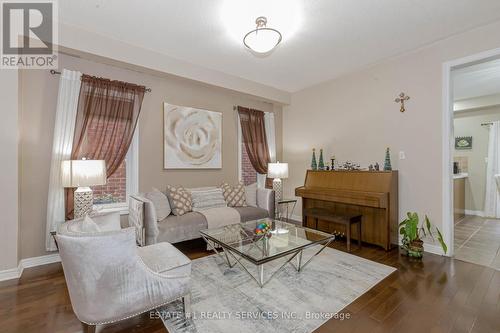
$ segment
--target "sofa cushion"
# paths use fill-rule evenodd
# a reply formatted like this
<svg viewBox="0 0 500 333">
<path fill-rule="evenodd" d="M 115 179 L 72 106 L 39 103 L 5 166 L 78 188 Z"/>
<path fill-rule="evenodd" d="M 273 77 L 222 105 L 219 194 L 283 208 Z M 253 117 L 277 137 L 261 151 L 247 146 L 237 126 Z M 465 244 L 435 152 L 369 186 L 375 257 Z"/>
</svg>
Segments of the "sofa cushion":
<svg viewBox="0 0 500 333">
<path fill-rule="evenodd" d="M 210 189 L 193 189 L 189 190 L 192 200 L 192 210 L 196 212 L 206 210 L 212 208 L 227 207 L 225 199 L 223 195 L 222 189 L 218 188 L 212 188 Z"/>
<path fill-rule="evenodd" d="M 189 276 L 191 271 L 191 260 L 171 244 L 166 242 L 163 242 L 143 247 L 138 247 L 138 251 L 139 255 L 145 264 L 154 272 L 166 275 Z"/>
<path fill-rule="evenodd" d="M 224 182 L 221 186 L 226 201 L 228 206 L 231 207 L 242 207 L 247 206 L 246 202 L 244 186 L 241 182 L 237 186 L 232 186 Z"/>
<path fill-rule="evenodd" d="M 167 185 L 167 194 L 173 214 L 179 216 L 186 214 L 192 210 L 192 201 L 190 193 L 184 187 L 180 186 L 175 186 Z"/>
<path fill-rule="evenodd" d="M 75 222 L 71 223 L 68 229 L 73 232 L 90 233 L 94 233 L 99 232 L 101 231 L 98 225 L 87 215 L 86 215 L 81 222 Z"/>
<path fill-rule="evenodd" d="M 91 214 L 90 216 L 94 222 L 98 225 L 101 232 L 121 230 L 120 216 L 120 212 L 112 212 L 108 213 L 101 213 Z"/>
<path fill-rule="evenodd" d="M 268 211 L 264 209 L 256 207 L 251 206 L 247 206 L 245 207 L 235 207 L 233 208 L 237 210 L 241 217 L 241 222 L 245 222 L 259 219 L 269 217 L 268 215 Z"/>
<path fill-rule="evenodd" d="M 245 193 L 246 201 L 247 205 L 257 207 L 257 183 L 253 183 L 253 184 L 245 186 Z"/>
<path fill-rule="evenodd" d="M 160 221 L 167 217 L 171 213 L 171 209 L 169 201 L 166 195 L 162 192 L 155 188 L 153 188 L 151 192 L 145 193 L 144 196 L 152 202 L 154 206 L 156 214 L 157 221 Z"/>
<path fill-rule="evenodd" d="M 199 231 L 208 228 L 207 222 L 205 218 L 201 213 L 195 212 L 190 212 L 180 216 L 171 215 L 158 223 L 158 227 L 159 233 L 157 239 L 158 242 L 165 241 L 173 243 L 199 238 L 201 237 Z"/>
</svg>

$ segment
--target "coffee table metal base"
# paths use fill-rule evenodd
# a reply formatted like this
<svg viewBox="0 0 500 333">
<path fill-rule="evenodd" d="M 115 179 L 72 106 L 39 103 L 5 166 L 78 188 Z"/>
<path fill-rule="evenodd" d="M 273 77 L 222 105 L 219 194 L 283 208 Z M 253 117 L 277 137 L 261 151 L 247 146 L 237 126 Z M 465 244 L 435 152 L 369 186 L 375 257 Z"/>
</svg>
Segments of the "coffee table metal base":
<svg viewBox="0 0 500 333">
<path fill-rule="evenodd" d="M 243 258 L 226 247 L 221 245 L 224 251 L 218 251 L 214 245 L 214 242 L 202 236 L 209 246 L 220 257 L 225 260 L 229 268 L 233 267 L 238 263 L 248 275 L 262 288 L 275 276 L 285 268 L 288 263 L 298 271 L 296 272 L 300 272 L 318 255 L 334 240 L 332 239 L 328 239 L 317 252 L 312 255 L 304 264 L 303 262 L 303 248 L 287 255 L 291 256 L 276 270 L 265 280 L 264 268 L 264 264 L 256 265 L 258 273 L 257 277 L 248 270 L 242 262 Z M 295 257 L 296 259 L 296 265 L 292 262 Z M 234 262 L 231 262 L 230 257 L 234 258 Z"/>
</svg>

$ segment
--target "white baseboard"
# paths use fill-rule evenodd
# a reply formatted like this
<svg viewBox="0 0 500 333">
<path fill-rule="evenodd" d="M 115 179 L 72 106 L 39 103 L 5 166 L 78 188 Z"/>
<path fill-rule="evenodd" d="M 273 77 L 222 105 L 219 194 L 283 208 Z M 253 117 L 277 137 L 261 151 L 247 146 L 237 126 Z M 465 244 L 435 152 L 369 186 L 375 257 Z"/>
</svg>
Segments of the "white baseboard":
<svg viewBox="0 0 500 333">
<path fill-rule="evenodd" d="M 472 215 L 476 216 L 483 217 L 485 216 L 484 211 L 474 210 L 465 210 L 465 215 Z"/>
<path fill-rule="evenodd" d="M 424 243 L 424 252 L 426 252 L 434 254 L 444 256 L 448 256 L 449 258 L 449 252 L 446 253 L 448 254 L 445 254 L 441 246 L 439 245 L 427 243 Z"/>
<path fill-rule="evenodd" d="M 10 280 L 12 279 L 16 279 L 20 277 L 22 273 L 22 270 L 20 266 L 16 267 L 18 268 L 14 268 L 0 271 L 0 281 Z"/>
<path fill-rule="evenodd" d="M 17 268 L 0 271 L 0 281 L 3 281 L 7 280 L 20 278 L 22 274 L 24 269 L 53 263 L 60 262 L 60 257 L 58 253 L 57 253 L 36 257 L 27 258 L 20 261 Z"/>
<path fill-rule="evenodd" d="M 22 269 L 27 268 L 39 266 L 53 263 L 60 262 L 61 260 L 58 252 L 53 254 L 45 255 L 44 256 L 34 257 L 23 259 L 20 262 L 20 266 L 24 267 Z"/>
</svg>

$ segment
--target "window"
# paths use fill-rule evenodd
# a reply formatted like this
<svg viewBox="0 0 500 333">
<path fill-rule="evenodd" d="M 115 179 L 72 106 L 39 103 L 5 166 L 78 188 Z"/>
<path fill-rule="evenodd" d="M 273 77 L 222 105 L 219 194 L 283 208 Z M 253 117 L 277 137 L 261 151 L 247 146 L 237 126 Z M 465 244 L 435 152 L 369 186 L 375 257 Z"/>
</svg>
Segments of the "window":
<svg viewBox="0 0 500 333">
<path fill-rule="evenodd" d="M 240 180 L 243 182 L 245 186 L 248 185 L 253 184 L 257 182 L 257 173 L 255 169 L 253 167 L 248 156 L 245 145 L 242 139 L 241 141 L 240 139 L 241 159 L 240 157 L 241 173 Z"/>
<path fill-rule="evenodd" d="M 257 182 L 257 173 L 253 167 L 248 156 L 245 145 L 243 140 L 240 121 L 238 115 L 238 158 L 239 180 L 246 186 Z"/>
<path fill-rule="evenodd" d="M 125 159 L 116 171 L 109 177 L 108 177 L 106 185 L 92 187 L 94 198 L 94 204 L 99 211 L 119 211 L 124 214 L 128 213 L 128 197 L 132 194 L 138 192 L 138 125 Z"/>
<path fill-rule="evenodd" d="M 272 188 L 272 179 L 266 177 L 266 175 L 259 175 L 254 168 L 247 153 L 242 134 L 241 124 L 238 116 L 237 122 L 238 124 L 238 159 L 239 179 L 245 186 L 256 183 L 261 187 Z M 265 112 L 265 121 L 266 137 L 268 142 L 268 146 L 271 157 L 271 161 L 275 160 L 276 153 L 275 140 L 275 126 L 274 113 L 270 112 Z"/>
</svg>

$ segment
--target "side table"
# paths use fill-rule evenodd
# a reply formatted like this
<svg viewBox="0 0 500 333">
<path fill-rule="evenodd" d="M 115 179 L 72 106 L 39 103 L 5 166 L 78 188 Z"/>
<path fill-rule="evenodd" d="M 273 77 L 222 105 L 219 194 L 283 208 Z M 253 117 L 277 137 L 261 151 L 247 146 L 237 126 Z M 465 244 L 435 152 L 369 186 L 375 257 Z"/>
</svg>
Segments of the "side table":
<svg viewBox="0 0 500 333">
<path fill-rule="evenodd" d="M 277 201 L 277 219 L 282 221 L 284 217 L 286 221 L 290 220 L 295 208 L 297 203 L 297 199 L 281 199 Z M 283 217 L 283 212 L 282 214 L 283 208 L 282 210 L 283 207 L 286 213 Z M 289 208 L 290 204 L 293 204 L 291 210 Z"/>
</svg>

